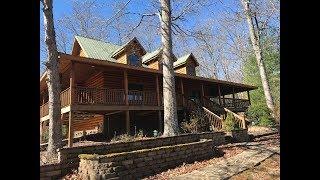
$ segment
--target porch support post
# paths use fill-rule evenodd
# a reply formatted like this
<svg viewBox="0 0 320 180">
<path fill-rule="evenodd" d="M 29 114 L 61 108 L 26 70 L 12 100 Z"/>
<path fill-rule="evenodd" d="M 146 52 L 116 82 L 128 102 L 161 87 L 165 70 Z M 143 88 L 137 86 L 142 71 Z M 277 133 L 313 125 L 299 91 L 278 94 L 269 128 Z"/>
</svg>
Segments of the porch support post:
<svg viewBox="0 0 320 180">
<path fill-rule="evenodd" d="M 159 124 L 159 132 L 163 132 L 163 122 L 161 110 L 158 110 L 158 114 Z"/>
<path fill-rule="evenodd" d="M 126 132 L 129 136 L 130 132 L 130 115 L 129 110 L 127 110 L 125 111 L 125 115 L 126 123 L 125 121 L 126 127 Z"/>
<path fill-rule="evenodd" d="M 249 90 L 248 89 L 247 94 L 248 100 L 250 105 L 251 105 L 250 94 Z"/>
<path fill-rule="evenodd" d="M 68 136 L 68 147 L 72 147 L 73 145 L 73 138 L 74 134 L 72 120 L 73 122 L 73 114 L 74 114 L 71 110 L 70 108 L 69 115 L 69 121 Z"/>
<path fill-rule="evenodd" d="M 233 106 L 235 109 L 235 98 L 234 87 L 232 87 L 232 100 Z"/>
<path fill-rule="evenodd" d="M 156 85 L 157 101 L 157 105 L 160 106 L 161 106 L 160 95 L 159 81 L 159 77 L 160 76 L 156 75 Z M 161 110 L 158 110 L 158 114 L 159 128 L 159 132 L 162 132 L 163 120 L 161 114 Z"/>
<path fill-rule="evenodd" d="M 222 106 L 223 105 L 221 99 L 221 94 L 220 85 L 218 83 L 218 88 L 219 102 L 220 106 Z"/>
<path fill-rule="evenodd" d="M 43 92 L 42 98 L 42 102 L 41 111 L 41 115 L 42 117 L 44 113 L 43 110 L 43 106 L 45 101 L 45 97 L 43 96 L 45 96 Z"/>
<path fill-rule="evenodd" d="M 161 106 L 160 100 L 160 96 L 159 83 L 158 75 L 156 75 L 156 86 L 157 100 L 157 105 L 160 106 Z"/>
<path fill-rule="evenodd" d="M 42 105 L 44 105 L 45 101 L 45 93 L 42 93 Z"/>
<path fill-rule="evenodd" d="M 40 143 L 42 143 L 43 139 L 43 135 L 42 137 L 43 133 L 43 122 L 40 122 Z"/>
<path fill-rule="evenodd" d="M 184 88 L 182 79 L 180 79 L 181 92 L 182 96 L 182 100 L 183 108 L 185 106 L 185 102 L 184 93 Z"/>
<path fill-rule="evenodd" d="M 222 95 L 223 105 L 224 108 L 226 104 L 225 101 L 225 95 Z"/>
<path fill-rule="evenodd" d="M 127 72 L 125 69 L 124 74 L 124 83 L 125 97 L 125 105 L 129 105 L 128 98 L 128 81 Z"/>
<path fill-rule="evenodd" d="M 73 109 L 74 93 L 75 76 L 74 69 L 74 62 L 71 61 L 70 79 L 70 94 L 69 99 L 70 97 L 70 103 L 69 120 L 68 137 L 68 147 L 72 147 L 73 145 L 73 138 L 74 134 L 73 127 Z"/>
<path fill-rule="evenodd" d="M 205 93 L 204 92 L 204 86 L 202 82 L 201 85 L 201 94 L 202 100 L 201 98 L 202 102 L 204 102 Z"/>
</svg>

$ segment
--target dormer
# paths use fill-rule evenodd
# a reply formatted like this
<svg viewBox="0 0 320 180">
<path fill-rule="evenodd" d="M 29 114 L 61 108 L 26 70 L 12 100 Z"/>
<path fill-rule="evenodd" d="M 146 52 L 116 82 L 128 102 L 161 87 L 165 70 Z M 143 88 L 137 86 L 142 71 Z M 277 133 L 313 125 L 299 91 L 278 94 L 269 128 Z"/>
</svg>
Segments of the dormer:
<svg viewBox="0 0 320 180">
<path fill-rule="evenodd" d="M 145 54 L 142 58 L 142 63 L 147 66 L 147 67 L 152 69 L 161 70 L 162 68 L 161 63 L 161 59 L 162 49 L 160 48 L 152 52 L 148 53 Z"/>
<path fill-rule="evenodd" d="M 191 53 L 179 58 L 173 63 L 174 71 L 177 73 L 184 74 L 192 76 L 196 76 L 196 74 L 195 67 L 199 66 L 199 64 L 196 59 L 192 53 Z"/>
<path fill-rule="evenodd" d="M 130 40 L 130 41 L 123 45 L 112 53 L 111 57 L 117 60 L 115 61 L 119 63 L 126 64 L 136 66 L 142 66 L 142 58 L 146 53 L 145 49 L 143 47 L 136 38 L 134 38 Z"/>
<path fill-rule="evenodd" d="M 142 58 L 142 63 L 148 67 L 149 68 L 158 70 L 162 70 L 162 48 L 160 48 L 152 52 L 148 53 L 145 54 Z M 173 55 L 173 60 L 176 61 L 177 59 L 175 55 Z"/>
</svg>

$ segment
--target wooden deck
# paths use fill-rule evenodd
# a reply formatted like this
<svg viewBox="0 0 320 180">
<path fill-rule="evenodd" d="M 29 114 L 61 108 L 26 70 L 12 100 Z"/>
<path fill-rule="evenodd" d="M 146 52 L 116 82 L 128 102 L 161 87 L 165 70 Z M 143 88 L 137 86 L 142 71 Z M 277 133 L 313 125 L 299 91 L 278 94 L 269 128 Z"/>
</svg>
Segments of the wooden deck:
<svg viewBox="0 0 320 180">
<path fill-rule="evenodd" d="M 160 102 L 160 107 L 158 104 L 157 93 L 153 91 L 144 91 L 128 90 L 128 105 L 126 105 L 125 98 L 126 94 L 124 89 L 91 88 L 85 87 L 75 87 L 75 97 L 73 103 L 73 110 L 82 111 L 90 111 L 94 112 L 101 111 L 128 110 L 163 110 L 163 101 L 162 94 L 159 94 Z M 246 99 L 223 98 L 221 104 L 217 103 L 219 105 L 226 108 L 230 109 L 234 111 L 239 111 L 247 109 L 250 104 L 250 101 Z M 70 109 L 71 100 L 70 99 L 70 87 L 61 92 L 61 105 L 62 113 L 67 113 Z M 48 102 L 40 106 L 40 116 L 42 120 L 47 119 L 49 112 L 48 106 Z M 184 98 L 182 94 L 177 94 L 177 105 L 180 109 L 184 107 Z M 211 99 L 208 101 L 203 100 L 202 102 L 204 106 L 213 106 L 212 100 L 214 103 L 216 100 L 212 97 L 203 97 L 206 99 Z M 211 105 L 206 105 L 211 102 Z"/>
</svg>

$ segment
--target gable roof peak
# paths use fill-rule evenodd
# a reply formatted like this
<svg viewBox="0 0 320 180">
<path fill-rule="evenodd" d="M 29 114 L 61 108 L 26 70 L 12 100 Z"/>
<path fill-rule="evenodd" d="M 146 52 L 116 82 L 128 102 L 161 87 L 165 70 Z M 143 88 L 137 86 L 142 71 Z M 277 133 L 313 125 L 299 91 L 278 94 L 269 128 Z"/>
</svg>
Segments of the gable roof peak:
<svg viewBox="0 0 320 180">
<path fill-rule="evenodd" d="M 134 37 L 131 39 L 126 43 L 121 46 L 115 51 L 113 53 L 111 57 L 115 58 L 113 57 L 115 57 L 125 50 L 128 45 L 135 41 L 138 43 L 142 50 L 145 55 L 147 53 L 143 46 L 142 46 L 136 37 Z"/>
<path fill-rule="evenodd" d="M 178 67 L 187 63 L 188 59 L 192 57 L 192 58 L 195 62 L 197 67 L 199 64 L 196 59 L 194 55 L 192 54 L 194 53 L 190 53 L 188 54 L 187 54 L 177 59 L 178 60 L 174 62 L 173 65 L 174 68 Z"/>
</svg>

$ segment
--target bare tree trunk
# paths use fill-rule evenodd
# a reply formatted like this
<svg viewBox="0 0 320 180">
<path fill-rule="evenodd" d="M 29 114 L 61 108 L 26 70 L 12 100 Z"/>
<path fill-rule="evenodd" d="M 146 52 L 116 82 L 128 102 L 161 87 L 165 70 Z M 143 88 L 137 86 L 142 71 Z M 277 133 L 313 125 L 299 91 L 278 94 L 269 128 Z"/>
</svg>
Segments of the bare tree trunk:
<svg viewBox="0 0 320 180">
<path fill-rule="evenodd" d="M 263 63 L 262 51 L 260 45 L 259 33 L 259 29 L 255 29 L 253 24 L 251 11 L 249 5 L 249 0 L 241 0 L 244 8 L 248 26 L 249 28 L 250 37 L 253 48 L 256 58 L 258 66 L 260 73 L 262 83 L 265 96 L 266 100 L 267 107 L 271 110 L 272 114 L 272 117 L 275 117 L 275 112 L 273 99 L 271 95 L 268 79 L 266 74 L 264 62 Z"/>
<path fill-rule="evenodd" d="M 49 137 L 47 153 L 48 157 L 52 157 L 56 156 L 57 152 L 56 150 L 61 147 L 62 143 L 62 133 L 60 117 L 61 117 L 60 100 L 60 87 L 58 55 L 55 36 L 53 16 L 52 8 L 52 4 L 53 4 L 52 0 L 42 0 L 43 6 L 44 17 L 45 35 L 45 42 L 47 46 L 48 60 L 46 64 L 47 68 L 47 78 L 48 76 L 47 82 L 49 98 Z"/>
<path fill-rule="evenodd" d="M 163 72 L 163 88 L 164 110 L 164 129 L 163 136 L 174 136 L 179 133 L 177 117 L 176 101 L 175 86 L 175 79 L 173 67 L 172 39 L 171 24 L 171 9 L 170 0 L 160 0 L 161 6 L 161 29 L 163 53 L 162 52 Z"/>
</svg>

